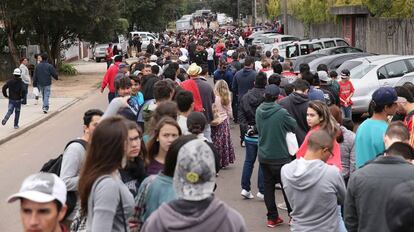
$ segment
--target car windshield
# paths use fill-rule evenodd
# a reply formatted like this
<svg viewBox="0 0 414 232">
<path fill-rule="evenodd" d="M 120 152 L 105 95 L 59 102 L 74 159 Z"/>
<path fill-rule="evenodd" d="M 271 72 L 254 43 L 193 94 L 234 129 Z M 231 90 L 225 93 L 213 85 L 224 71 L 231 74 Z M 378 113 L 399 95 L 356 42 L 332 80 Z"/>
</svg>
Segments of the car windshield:
<svg viewBox="0 0 414 232">
<path fill-rule="evenodd" d="M 364 62 L 361 61 L 347 61 L 343 63 L 337 70 L 337 72 L 341 72 L 344 68 L 345 69 L 351 70 L 360 65 Z"/>
<path fill-rule="evenodd" d="M 378 65 L 370 64 L 363 64 L 356 67 L 351 70 L 350 71 L 350 78 L 353 79 L 360 79 L 364 76 L 370 71 Z"/>
</svg>

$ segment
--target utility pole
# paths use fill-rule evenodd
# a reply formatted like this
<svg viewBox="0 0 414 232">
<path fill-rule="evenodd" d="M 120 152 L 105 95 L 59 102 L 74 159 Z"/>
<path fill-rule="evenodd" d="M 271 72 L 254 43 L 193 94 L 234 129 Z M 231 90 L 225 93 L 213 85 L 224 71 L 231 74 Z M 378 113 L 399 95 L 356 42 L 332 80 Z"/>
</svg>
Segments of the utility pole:
<svg viewBox="0 0 414 232">
<path fill-rule="evenodd" d="M 241 25 L 240 12 L 240 0 L 237 0 L 237 22 L 239 26 Z"/>
<path fill-rule="evenodd" d="M 254 22 L 253 20 L 253 25 L 256 26 L 257 20 L 257 0 L 253 0 L 253 18 Z"/>
</svg>

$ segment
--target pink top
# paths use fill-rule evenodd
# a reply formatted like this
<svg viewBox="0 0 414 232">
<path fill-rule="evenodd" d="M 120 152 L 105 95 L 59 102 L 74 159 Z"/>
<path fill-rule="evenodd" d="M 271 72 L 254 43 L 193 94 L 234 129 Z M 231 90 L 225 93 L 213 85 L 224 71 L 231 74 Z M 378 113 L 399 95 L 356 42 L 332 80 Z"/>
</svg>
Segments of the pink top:
<svg viewBox="0 0 414 232">
<path fill-rule="evenodd" d="M 333 149 L 332 151 L 333 155 L 333 156 L 328 159 L 326 163 L 332 165 L 334 165 L 339 168 L 340 171 L 342 171 L 342 167 L 340 151 L 340 145 L 336 142 L 338 141 L 334 140 Z M 307 134 L 304 141 L 297 152 L 296 155 L 297 158 L 301 157 L 305 157 L 304 156 L 307 150 L 307 146 L 309 137 L 313 132 L 319 129 L 319 126 L 310 130 Z"/>
<path fill-rule="evenodd" d="M 221 97 L 217 95 L 216 94 L 214 104 L 216 108 L 218 115 L 221 120 L 219 121 L 223 121 L 226 120 L 229 116 L 231 119 L 232 115 L 232 113 L 231 100 L 229 104 L 230 105 L 224 106 L 221 103 Z M 231 99 L 230 97 L 229 99 Z"/>
</svg>

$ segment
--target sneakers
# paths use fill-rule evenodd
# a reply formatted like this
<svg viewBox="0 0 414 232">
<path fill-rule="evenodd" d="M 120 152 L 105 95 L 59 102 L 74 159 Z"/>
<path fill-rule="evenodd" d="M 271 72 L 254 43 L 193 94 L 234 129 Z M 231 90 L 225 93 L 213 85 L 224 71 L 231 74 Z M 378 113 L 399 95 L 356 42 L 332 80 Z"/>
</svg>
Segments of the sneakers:
<svg viewBox="0 0 414 232">
<path fill-rule="evenodd" d="M 276 189 L 281 190 L 282 188 L 280 183 L 277 183 L 275 186 Z"/>
<path fill-rule="evenodd" d="M 264 200 L 264 194 L 263 194 L 259 192 L 256 194 L 256 197 L 262 200 Z"/>
<path fill-rule="evenodd" d="M 19 129 L 19 126 L 14 126 L 14 129 Z"/>
<path fill-rule="evenodd" d="M 283 224 L 284 220 L 279 217 L 275 218 L 277 219 L 272 220 L 268 220 L 267 223 L 267 227 L 273 228 L 279 225 Z"/>
<path fill-rule="evenodd" d="M 286 203 L 284 202 L 282 203 L 277 204 L 277 208 L 279 208 L 279 209 L 287 211 Z"/>
<path fill-rule="evenodd" d="M 46 114 L 49 112 L 47 110 L 43 110 L 43 113 Z"/>
<path fill-rule="evenodd" d="M 3 119 L 1 122 L 2 125 L 5 125 L 7 121 L 6 119 Z"/>
<path fill-rule="evenodd" d="M 254 197 L 254 195 L 250 192 L 252 191 L 248 191 L 243 189 L 241 192 L 241 194 L 244 198 L 249 199 L 253 199 Z"/>
<path fill-rule="evenodd" d="M 243 141 L 240 142 L 241 147 L 245 147 L 245 142 Z"/>
</svg>

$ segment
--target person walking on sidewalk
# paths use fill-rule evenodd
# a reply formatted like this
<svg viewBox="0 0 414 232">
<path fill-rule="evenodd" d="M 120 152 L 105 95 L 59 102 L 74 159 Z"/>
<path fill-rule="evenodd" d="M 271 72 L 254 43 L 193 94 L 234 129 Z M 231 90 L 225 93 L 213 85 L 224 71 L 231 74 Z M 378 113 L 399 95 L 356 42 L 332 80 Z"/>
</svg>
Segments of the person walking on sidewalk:
<svg viewBox="0 0 414 232">
<path fill-rule="evenodd" d="M 21 70 L 18 68 L 16 68 L 13 73 L 13 79 L 10 80 L 6 82 L 2 89 L 2 92 L 5 98 L 9 98 L 8 109 L 8 110 L 5 116 L 2 121 L 2 125 L 5 125 L 7 121 L 13 112 L 14 110 L 15 114 L 14 125 L 15 130 L 19 128 L 19 121 L 21 106 L 21 102 L 24 95 L 24 84 L 21 79 Z M 7 95 L 7 91 L 8 89 L 8 93 Z"/>
<path fill-rule="evenodd" d="M 118 73 L 119 69 L 118 65 L 119 66 L 121 64 L 122 60 L 122 56 L 115 56 L 114 61 L 115 63 L 109 67 L 104 76 L 103 79 L 101 86 L 101 94 L 107 86 L 109 91 L 108 96 L 108 102 L 110 103 L 115 96 L 115 78 Z"/>
<path fill-rule="evenodd" d="M 49 99 L 51 92 L 52 77 L 56 80 L 58 80 L 58 75 L 55 68 L 49 63 L 48 62 L 48 54 L 46 53 L 41 54 L 42 60 L 35 68 L 33 76 L 33 86 L 38 88 L 41 93 L 43 102 L 43 113 L 47 113 L 49 109 Z"/>
<path fill-rule="evenodd" d="M 21 78 L 24 84 L 24 95 L 22 99 L 22 105 L 26 105 L 27 103 L 28 86 L 30 85 L 31 81 L 30 75 L 29 71 L 27 67 L 28 63 L 28 59 L 25 57 L 24 57 L 20 59 L 20 64 L 19 68 L 21 71 Z"/>
<path fill-rule="evenodd" d="M 286 134 L 289 132 L 294 132 L 297 126 L 295 119 L 290 116 L 288 112 L 276 103 L 280 90 L 277 86 L 272 84 L 265 87 L 265 101 L 256 109 L 256 125 L 258 133 L 258 150 L 259 162 L 263 172 L 264 180 L 264 198 L 267 211 L 267 226 L 272 228 L 283 223 L 283 219 L 279 216 L 275 201 L 275 187 L 276 183 L 281 183 L 281 169 L 284 164 L 289 163 L 291 159 L 286 141 Z M 282 191 L 289 214 L 291 210 L 284 192 L 282 182 Z"/>
</svg>

